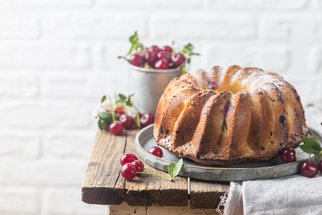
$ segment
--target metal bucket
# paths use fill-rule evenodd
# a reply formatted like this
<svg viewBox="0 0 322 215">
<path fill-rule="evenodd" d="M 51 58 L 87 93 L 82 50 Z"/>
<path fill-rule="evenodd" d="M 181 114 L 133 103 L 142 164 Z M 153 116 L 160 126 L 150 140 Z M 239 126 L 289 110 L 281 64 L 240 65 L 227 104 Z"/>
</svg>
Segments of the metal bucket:
<svg viewBox="0 0 322 215">
<path fill-rule="evenodd" d="M 137 108 L 143 113 L 155 113 L 159 100 L 164 90 L 169 82 L 174 78 L 180 76 L 180 69 L 159 70 L 149 69 L 132 66 L 130 66 L 129 83 L 129 94 L 135 94 L 132 101 Z"/>
</svg>

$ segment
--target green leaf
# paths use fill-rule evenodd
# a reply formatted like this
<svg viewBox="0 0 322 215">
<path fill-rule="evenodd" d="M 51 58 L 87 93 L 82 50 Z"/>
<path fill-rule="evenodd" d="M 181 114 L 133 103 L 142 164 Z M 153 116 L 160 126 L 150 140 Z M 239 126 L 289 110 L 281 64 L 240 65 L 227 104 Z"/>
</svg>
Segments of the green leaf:
<svg viewBox="0 0 322 215">
<path fill-rule="evenodd" d="M 303 144 L 303 145 L 298 146 L 305 152 L 309 154 L 317 154 L 315 153 L 319 152 L 319 150 L 315 148 L 312 148 L 311 146 Z"/>
<path fill-rule="evenodd" d="M 175 163 L 171 162 L 170 163 L 168 166 L 168 174 L 171 178 L 171 180 L 174 176 Z"/>
<path fill-rule="evenodd" d="M 321 156 L 322 151 L 322 147 L 320 145 L 319 141 L 317 140 L 313 137 L 303 136 L 303 145 L 302 143 L 299 147 L 305 152 L 309 154 L 314 154 L 316 160 L 319 160 Z"/>
<path fill-rule="evenodd" d="M 172 181 L 181 171 L 183 164 L 183 159 L 181 158 L 180 160 L 175 163 L 171 162 L 170 163 L 168 166 L 168 174 L 170 177 Z"/>
<path fill-rule="evenodd" d="M 101 99 L 101 103 L 102 103 L 107 99 L 106 95 L 103 95 Z"/>
<path fill-rule="evenodd" d="M 99 112 L 98 115 L 98 117 L 104 120 L 111 118 L 111 114 L 107 112 Z"/>
<path fill-rule="evenodd" d="M 100 130 L 106 130 L 107 126 L 108 126 L 106 122 L 104 120 L 100 119 L 98 121 L 98 126 Z"/>
<path fill-rule="evenodd" d="M 108 125 L 112 123 L 113 122 L 113 118 L 111 113 L 107 112 L 100 112 L 98 113 L 99 121 L 100 121 L 104 122 L 107 126 Z"/>
<path fill-rule="evenodd" d="M 176 162 L 174 168 L 173 177 L 176 177 L 180 172 L 182 168 L 183 164 L 183 159 L 181 158 L 180 160 Z"/>
<path fill-rule="evenodd" d="M 134 34 L 129 37 L 129 41 L 131 44 L 130 50 L 128 51 L 127 55 L 130 55 L 132 52 L 137 50 L 138 48 L 143 47 L 143 44 L 139 42 L 139 39 L 137 31 L 135 31 Z"/>
</svg>

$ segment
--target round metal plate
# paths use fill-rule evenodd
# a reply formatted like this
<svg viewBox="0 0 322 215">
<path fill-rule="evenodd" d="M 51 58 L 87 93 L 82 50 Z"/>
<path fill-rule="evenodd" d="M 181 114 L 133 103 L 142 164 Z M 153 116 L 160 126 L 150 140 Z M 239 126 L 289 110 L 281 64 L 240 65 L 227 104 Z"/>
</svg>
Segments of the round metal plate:
<svg viewBox="0 0 322 215">
<path fill-rule="evenodd" d="M 277 178 L 294 174 L 298 172 L 299 164 L 303 159 L 307 159 L 308 155 L 298 148 L 296 149 L 297 157 L 297 161 L 289 163 L 282 163 L 278 155 L 273 159 L 268 161 L 245 163 L 237 165 L 227 166 L 206 166 L 194 162 L 188 159 L 184 159 L 184 164 L 180 176 L 193 178 L 201 180 L 212 181 L 239 181 L 259 179 Z M 180 158 L 162 147 L 164 157 L 159 158 L 149 153 L 148 149 L 153 146 L 157 145 L 153 136 L 153 124 L 141 130 L 137 135 L 135 139 L 135 145 L 139 156 L 144 162 L 157 169 L 167 172 L 167 167 L 169 163 L 178 161 Z M 318 133 L 313 131 L 312 134 L 321 140 L 321 137 Z"/>
</svg>

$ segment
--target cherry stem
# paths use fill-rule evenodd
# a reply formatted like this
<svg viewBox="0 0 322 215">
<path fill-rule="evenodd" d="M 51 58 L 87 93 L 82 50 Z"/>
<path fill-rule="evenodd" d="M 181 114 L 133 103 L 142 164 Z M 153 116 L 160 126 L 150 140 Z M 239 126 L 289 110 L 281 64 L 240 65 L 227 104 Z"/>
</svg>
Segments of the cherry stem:
<svg viewBox="0 0 322 215">
<path fill-rule="evenodd" d="M 122 59 L 128 62 L 130 61 L 125 57 L 123 56 L 119 56 L 116 58 L 121 59 Z"/>
<path fill-rule="evenodd" d="M 115 112 L 114 105 L 113 104 L 110 96 L 108 96 L 112 109 L 112 118 L 113 122 L 117 121 L 115 119 Z"/>
</svg>

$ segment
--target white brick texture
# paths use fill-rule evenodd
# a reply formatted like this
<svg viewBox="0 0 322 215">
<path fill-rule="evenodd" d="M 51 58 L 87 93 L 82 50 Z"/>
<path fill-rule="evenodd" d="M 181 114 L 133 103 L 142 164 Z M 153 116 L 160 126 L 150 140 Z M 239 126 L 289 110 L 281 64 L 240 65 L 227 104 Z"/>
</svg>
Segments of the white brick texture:
<svg viewBox="0 0 322 215">
<path fill-rule="evenodd" d="M 244 66 L 255 66 L 280 73 L 296 88 L 304 105 L 314 102 L 322 104 L 322 0 L 272 0 L 268 1 L 252 0 L 112 0 L 0 0 L 0 187 L 0 215 L 92 215 L 107 214 L 108 207 L 103 206 L 87 205 L 81 202 L 81 186 L 95 133 L 97 126 L 94 118 L 101 95 L 127 91 L 129 76 L 127 64 L 116 57 L 125 54 L 129 48 L 128 36 L 137 30 L 145 44 L 170 44 L 173 40 L 180 44 L 192 42 L 201 56 L 192 59 L 191 71 L 200 68 L 208 69 L 215 65 L 227 66 L 233 64 Z"/>
</svg>

